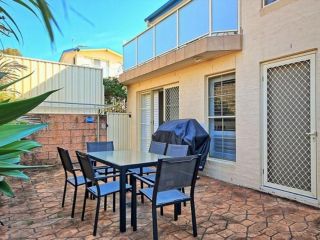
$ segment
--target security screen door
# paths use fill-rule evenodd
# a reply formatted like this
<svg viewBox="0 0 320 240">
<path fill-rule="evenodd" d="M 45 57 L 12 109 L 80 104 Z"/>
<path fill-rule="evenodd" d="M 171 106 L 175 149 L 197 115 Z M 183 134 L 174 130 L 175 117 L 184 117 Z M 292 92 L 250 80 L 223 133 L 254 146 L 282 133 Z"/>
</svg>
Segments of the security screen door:
<svg viewBox="0 0 320 240">
<path fill-rule="evenodd" d="M 264 65 L 263 69 L 264 99 L 264 185 L 289 192 L 310 197 L 316 197 L 316 140 L 317 136 L 315 122 L 315 71 L 314 54 L 297 58 Z"/>
</svg>

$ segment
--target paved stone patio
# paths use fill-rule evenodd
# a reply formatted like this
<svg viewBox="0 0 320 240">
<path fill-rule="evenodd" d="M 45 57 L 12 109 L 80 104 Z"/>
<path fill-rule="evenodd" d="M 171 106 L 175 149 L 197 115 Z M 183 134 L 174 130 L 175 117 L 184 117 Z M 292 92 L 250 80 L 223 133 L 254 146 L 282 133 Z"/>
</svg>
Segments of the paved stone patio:
<svg viewBox="0 0 320 240">
<path fill-rule="evenodd" d="M 320 210 L 301 204 L 248 189 L 229 184 L 206 177 L 202 177 L 197 183 L 196 196 L 196 207 L 199 235 L 197 239 L 309 239 L 320 239 Z M 95 239 L 92 235 L 93 213 L 95 206 L 95 201 L 88 201 L 86 219 L 82 223 L 80 219 L 83 196 L 83 190 L 79 190 L 75 218 L 70 219 L 72 192 L 72 186 L 68 190 L 65 208 L 61 208 L 64 174 L 61 169 L 53 169 L 49 171 L 31 172 L 31 182 L 13 181 L 16 197 L 10 200 L 0 195 L 0 219 L 6 226 L 0 226 L 0 239 Z M 111 207 L 111 197 L 109 197 L 108 208 L 105 213 L 101 207 L 98 230 L 97 239 L 152 239 L 151 210 L 149 203 L 139 204 L 138 211 L 138 229 L 135 233 L 130 226 L 130 209 L 127 210 L 127 233 L 119 234 L 119 220 L 118 213 L 113 213 Z M 182 214 L 177 222 L 173 221 L 172 207 L 165 207 L 165 215 L 158 217 L 160 239 L 193 239 L 190 212 L 190 204 L 182 208 Z"/>
</svg>

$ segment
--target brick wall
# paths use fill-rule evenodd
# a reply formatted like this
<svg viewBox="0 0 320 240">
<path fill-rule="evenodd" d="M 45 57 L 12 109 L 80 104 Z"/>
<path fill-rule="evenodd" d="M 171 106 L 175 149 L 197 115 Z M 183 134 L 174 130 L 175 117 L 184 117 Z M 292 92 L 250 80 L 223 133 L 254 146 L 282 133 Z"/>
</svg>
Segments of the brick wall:
<svg viewBox="0 0 320 240">
<path fill-rule="evenodd" d="M 58 158 L 57 147 L 59 146 L 68 149 L 74 161 L 75 161 L 75 150 L 86 151 L 86 142 L 95 141 L 97 140 L 97 116 L 90 115 L 94 116 L 94 123 L 86 123 L 85 120 L 89 115 L 81 115 L 65 114 L 64 115 L 58 114 L 32 114 L 31 117 L 36 119 L 42 123 L 47 123 L 48 127 L 32 135 L 30 139 L 37 141 L 42 144 L 42 147 L 35 149 L 32 153 L 24 155 L 24 161 L 32 161 L 33 164 L 37 163 L 42 164 L 60 164 L 60 159 Z M 106 124 L 106 117 L 100 117 L 100 141 L 106 141 L 107 137 Z"/>
</svg>

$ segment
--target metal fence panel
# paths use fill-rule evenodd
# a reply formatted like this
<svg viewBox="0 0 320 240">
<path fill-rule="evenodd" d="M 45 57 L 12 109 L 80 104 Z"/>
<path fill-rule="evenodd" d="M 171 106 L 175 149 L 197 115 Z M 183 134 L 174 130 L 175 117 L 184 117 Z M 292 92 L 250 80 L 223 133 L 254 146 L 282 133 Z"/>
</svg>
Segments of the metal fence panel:
<svg viewBox="0 0 320 240">
<path fill-rule="evenodd" d="M 32 72 L 34 73 L 29 77 L 13 85 L 11 89 L 18 92 L 15 96 L 25 98 L 35 96 L 51 90 L 61 89 L 53 94 L 43 103 L 32 111 L 32 113 L 44 113 L 67 114 L 97 114 L 99 108 L 103 107 L 104 103 L 104 90 L 102 76 L 102 69 L 79 66 L 28 58 L 11 56 L 6 56 L 7 59 L 14 60 L 21 64 L 26 66 L 28 69 L 18 74 L 24 76 Z"/>
<path fill-rule="evenodd" d="M 107 132 L 107 137 L 108 141 L 113 141 L 114 143 L 115 150 L 130 150 L 132 145 L 131 144 L 131 114 L 127 113 L 114 113 L 111 112 L 107 113 L 107 125 L 108 123 Z"/>
</svg>

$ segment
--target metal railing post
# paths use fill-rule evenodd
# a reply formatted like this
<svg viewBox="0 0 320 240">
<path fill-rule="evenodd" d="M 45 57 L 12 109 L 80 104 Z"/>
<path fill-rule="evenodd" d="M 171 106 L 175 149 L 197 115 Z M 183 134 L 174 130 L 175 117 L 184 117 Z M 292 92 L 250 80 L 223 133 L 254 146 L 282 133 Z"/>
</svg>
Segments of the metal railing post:
<svg viewBox="0 0 320 240">
<path fill-rule="evenodd" d="M 213 27 L 212 24 L 213 19 L 212 12 L 212 0 L 208 0 L 209 2 L 209 36 L 212 36 Z"/>
</svg>

